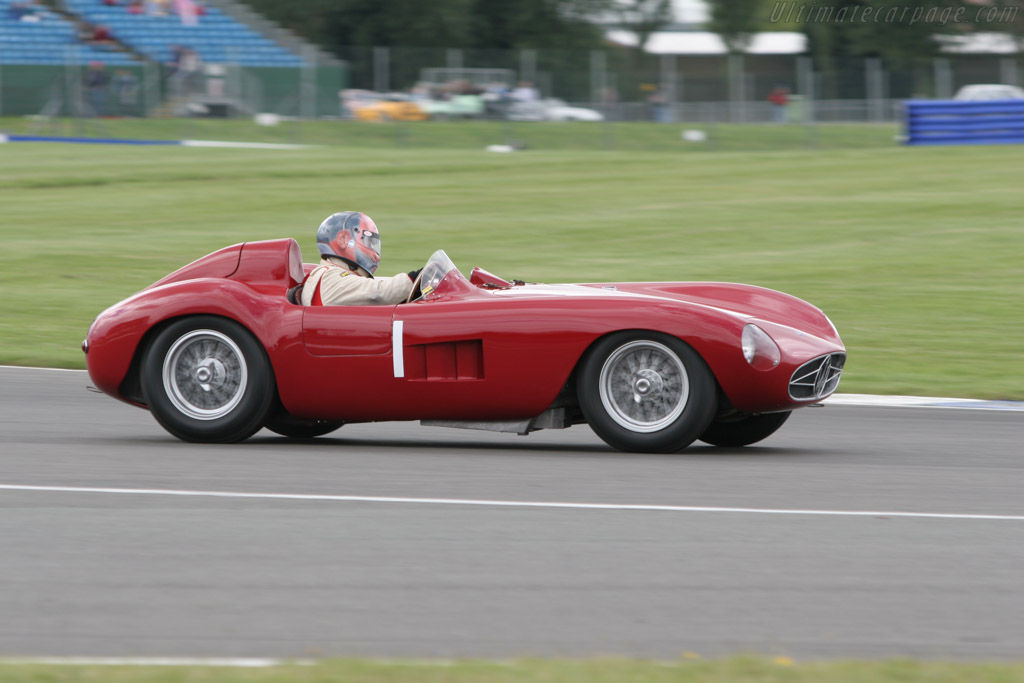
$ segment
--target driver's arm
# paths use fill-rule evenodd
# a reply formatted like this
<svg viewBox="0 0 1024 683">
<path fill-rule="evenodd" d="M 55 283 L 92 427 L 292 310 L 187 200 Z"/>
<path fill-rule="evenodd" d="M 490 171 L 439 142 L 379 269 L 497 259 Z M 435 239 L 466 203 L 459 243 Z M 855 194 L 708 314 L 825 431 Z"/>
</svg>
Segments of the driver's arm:
<svg viewBox="0 0 1024 683">
<path fill-rule="evenodd" d="M 403 273 L 392 277 L 374 278 L 366 278 L 350 273 L 346 274 L 340 269 L 330 269 L 323 277 L 321 284 L 321 295 L 324 305 L 383 305 L 403 303 L 407 300 L 413 289 L 413 283 L 408 274 Z"/>
</svg>

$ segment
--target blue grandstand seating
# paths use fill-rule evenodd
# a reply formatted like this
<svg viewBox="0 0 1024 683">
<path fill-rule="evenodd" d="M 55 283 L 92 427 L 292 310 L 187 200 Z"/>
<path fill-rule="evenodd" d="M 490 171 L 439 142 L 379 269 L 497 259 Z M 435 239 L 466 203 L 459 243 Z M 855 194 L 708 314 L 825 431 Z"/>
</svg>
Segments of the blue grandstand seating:
<svg viewBox="0 0 1024 683">
<path fill-rule="evenodd" d="M 147 14 L 131 14 L 122 6 L 107 6 L 100 0 L 64 0 L 68 9 L 91 23 L 107 25 L 118 40 L 151 59 L 165 63 L 171 61 L 173 45 L 195 50 L 204 63 L 224 63 L 253 66 L 297 67 L 303 65 L 303 60 L 246 25 L 237 21 L 214 7 L 205 6 L 205 15 L 198 17 L 198 25 L 186 26 L 177 15 L 155 16 Z"/>
<path fill-rule="evenodd" d="M 37 6 L 33 14 L 36 21 L 22 21 L 11 16 L 11 5 L 17 0 L 0 0 L 0 64 L 37 65 L 85 64 L 97 60 L 111 66 L 125 66 L 139 64 L 138 60 L 124 52 L 80 43 L 76 38 L 73 22 L 50 10 Z"/>
</svg>

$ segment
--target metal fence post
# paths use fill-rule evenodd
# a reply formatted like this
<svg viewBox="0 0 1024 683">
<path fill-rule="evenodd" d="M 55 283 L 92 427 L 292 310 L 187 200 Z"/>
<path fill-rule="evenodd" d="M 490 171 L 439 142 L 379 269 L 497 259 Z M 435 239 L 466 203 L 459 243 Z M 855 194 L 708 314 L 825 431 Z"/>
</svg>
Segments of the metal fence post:
<svg viewBox="0 0 1024 683">
<path fill-rule="evenodd" d="M 446 64 L 447 68 L 453 71 L 461 71 L 463 67 L 463 52 L 461 49 L 453 48 L 448 48 L 446 51 Z"/>
<path fill-rule="evenodd" d="M 390 61 L 389 48 L 385 47 L 373 47 L 373 76 L 374 90 L 377 92 L 387 92 L 389 89 L 389 77 Z"/>
<path fill-rule="evenodd" d="M 884 120 L 884 78 L 881 60 L 877 58 L 865 58 L 865 65 L 866 93 L 868 98 L 869 114 L 869 120 L 877 122 Z"/>
<path fill-rule="evenodd" d="M 536 51 L 533 49 L 519 49 L 519 77 L 517 80 L 535 83 L 536 79 Z M 551 94 L 549 85 L 549 94 Z"/>
<path fill-rule="evenodd" d="M 661 56 L 660 61 L 660 80 L 659 89 L 662 100 L 661 104 L 664 108 L 664 117 L 661 122 L 669 123 L 675 121 L 675 107 L 677 100 L 676 75 L 676 57 L 673 55 L 666 54 Z"/>
<path fill-rule="evenodd" d="M 934 92 L 937 99 L 951 99 L 953 95 L 953 75 L 949 60 L 945 58 L 933 58 L 933 66 Z"/>
<path fill-rule="evenodd" d="M 797 58 L 798 82 L 798 88 L 804 99 L 804 121 L 808 136 L 807 138 L 808 146 L 817 146 L 815 101 L 816 91 L 816 81 L 812 57 L 801 56 Z"/>
<path fill-rule="evenodd" d="M 603 110 L 607 97 L 607 88 L 606 57 L 603 51 L 597 50 L 591 50 L 590 55 L 590 73 L 591 95 L 592 102 L 597 103 Z"/>
<path fill-rule="evenodd" d="M 160 76 L 158 66 L 152 62 L 144 62 L 142 69 L 144 118 L 148 118 L 156 113 L 160 103 Z"/>
<path fill-rule="evenodd" d="M 738 53 L 732 53 L 727 56 L 727 68 L 728 88 L 730 107 L 730 121 L 734 123 L 741 122 L 745 119 L 742 109 L 746 101 L 746 86 L 744 72 L 743 55 Z"/>
<path fill-rule="evenodd" d="M 1000 77 L 1003 84 L 1018 86 L 1020 85 L 1020 80 L 1018 62 L 1016 58 L 1004 58 L 1000 60 Z"/>
<path fill-rule="evenodd" d="M 316 53 L 310 45 L 304 49 L 303 62 L 301 67 L 300 100 L 299 110 L 301 119 L 308 120 L 316 118 L 317 113 L 316 82 Z"/>
</svg>

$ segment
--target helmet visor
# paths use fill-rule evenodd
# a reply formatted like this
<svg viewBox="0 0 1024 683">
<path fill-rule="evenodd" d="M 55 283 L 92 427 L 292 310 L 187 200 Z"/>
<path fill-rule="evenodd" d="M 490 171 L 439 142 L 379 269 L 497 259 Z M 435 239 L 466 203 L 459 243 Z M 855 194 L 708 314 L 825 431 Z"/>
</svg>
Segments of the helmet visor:
<svg viewBox="0 0 1024 683">
<path fill-rule="evenodd" d="M 359 237 L 362 244 L 373 251 L 379 255 L 381 251 L 380 246 L 381 242 L 379 233 L 368 230 L 361 230 Z"/>
</svg>

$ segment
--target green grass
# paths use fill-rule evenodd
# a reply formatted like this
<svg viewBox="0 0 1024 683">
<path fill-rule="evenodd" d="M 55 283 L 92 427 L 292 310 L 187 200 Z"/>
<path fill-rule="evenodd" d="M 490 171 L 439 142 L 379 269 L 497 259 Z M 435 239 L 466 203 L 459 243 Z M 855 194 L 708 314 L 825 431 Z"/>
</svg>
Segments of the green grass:
<svg viewBox="0 0 1024 683">
<path fill-rule="evenodd" d="M 202 667 L 79 666 L 55 666 L 0 664 L 0 683 L 68 683 L 86 681 L 114 683 L 312 683 L 343 681 L 347 683 L 916 683 L 1006 683 L 1022 680 L 1024 669 L 1022 664 L 917 662 L 899 660 L 870 662 L 795 663 L 784 657 L 770 659 L 739 657 L 720 661 L 703 661 L 688 659 L 667 663 L 612 659 L 574 661 L 558 660 L 518 660 L 506 663 L 465 661 L 441 665 L 426 663 L 390 663 L 365 660 L 338 660 L 321 662 L 311 666 L 286 665 L 263 669 L 234 669 Z"/>
<path fill-rule="evenodd" d="M 813 126 L 757 124 L 712 124 L 682 123 L 667 125 L 642 122 L 610 123 L 544 123 L 489 121 L 466 121 L 391 123 L 370 123 L 350 121 L 285 121 L 274 127 L 260 126 L 249 120 L 185 119 L 139 119 L 105 120 L 75 119 L 33 120 L 25 118 L 0 119 L 0 131 L 21 134 L 178 140 L 183 139 L 225 140 L 355 146 L 365 148 L 425 149 L 459 149 L 478 150 L 492 144 L 516 143 L 537 150 L 649 151 L 683 153 L 700 153 L 712 151 L 793 149 L 843 149 L 893 146 L 898 127 L 892 124 L 825 124 Z M 696 143 L 683 141 L 681 134 L 686 129 L 702 130 L 707 136 L 707 141 Z"/>
<path fill-rule="evenodd" d="M 373 216 L 383 231 L 383 273 L 412 270 L 437 248 L 444 248 L 466 272 L 476 264 L 502 275 L 536 281 L 669 280 L 720 280 L 746 282 L 784 290 L 822 307 L 836 323 L 851 353 L 842 391 L 1024 399 L 1024 367 L 1016 357 L 1024 331 L 1024 194 L 1020 188 L 1020 149 L 1015 147 L 911 148 L 687 152 L 532 150 L 507 156 L 467 150 L 342 146 L 286 151 L 13 144 L 0 146 L 0 363 L 83 368 L 79 343 L 98 312 L 194 258 L 234 242 L 292 236 L 313 260 L 315 226 L 332 211 L 357 208 Z"/>
</svg>

